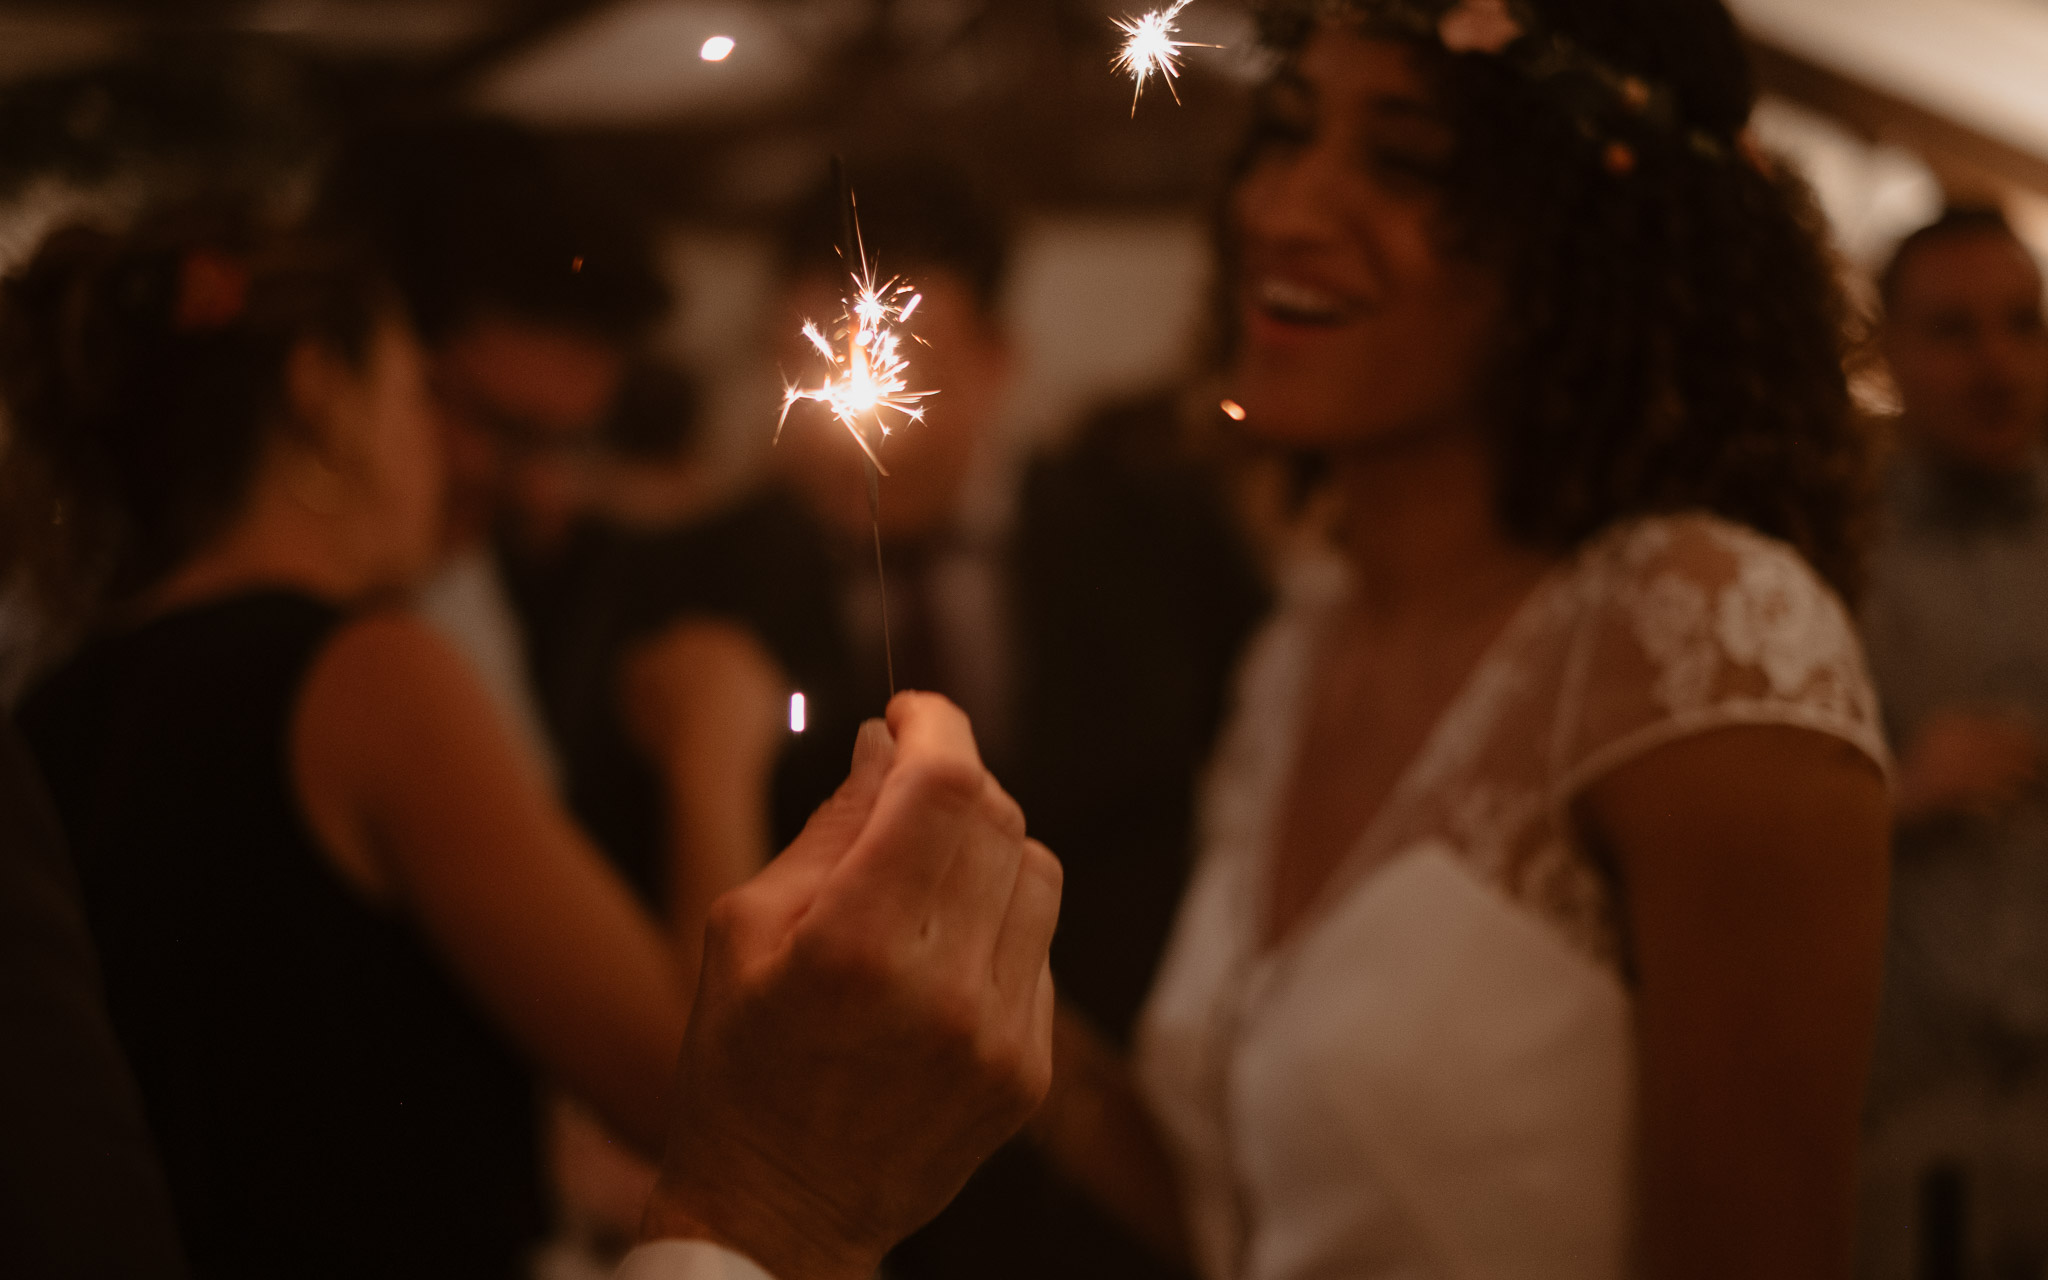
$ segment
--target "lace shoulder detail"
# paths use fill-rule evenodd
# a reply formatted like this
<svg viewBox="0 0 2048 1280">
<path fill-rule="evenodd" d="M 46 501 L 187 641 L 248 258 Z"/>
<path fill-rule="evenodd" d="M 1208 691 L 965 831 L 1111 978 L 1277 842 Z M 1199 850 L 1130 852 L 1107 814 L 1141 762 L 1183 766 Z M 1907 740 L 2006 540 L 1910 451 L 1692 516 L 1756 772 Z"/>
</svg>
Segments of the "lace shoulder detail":
<svg viewBox="0 0 2048 1280">
<path fill-rule="evenodd" d="M 1847 741 L 1890 772 L 1875 695 L 1852 619 L 1840 599 L 1793 548 L 1743 526 L 1706 514 L 1643 519 L 1620 527 L 1588 548 L 1579 582 L 1582 609 L 1554 744 L 1560 797 L 1567 798 L 1617 766 L 1657 746 L 1717 727 L 1739 724 L 1780 724 L 1809 728 Z"/>
</svg>

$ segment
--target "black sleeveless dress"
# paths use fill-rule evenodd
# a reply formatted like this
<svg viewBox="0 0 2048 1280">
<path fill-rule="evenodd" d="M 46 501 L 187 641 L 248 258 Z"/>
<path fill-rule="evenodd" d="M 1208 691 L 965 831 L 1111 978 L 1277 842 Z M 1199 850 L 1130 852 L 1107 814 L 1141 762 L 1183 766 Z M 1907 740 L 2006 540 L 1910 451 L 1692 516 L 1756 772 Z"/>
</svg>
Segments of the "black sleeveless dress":
<svg viewBox="0 0 2048 1280">
<path fill-rule="evenodd" d="M 505 1277 L 516 1273 L 541 1226 L 532 1080 L 407 921 L 368 904 L 333 871 L 303 816 L 289 769 L 290 726 L 310 667 L 346 616 L 301 594 L 263 591 L 196 606 L 94 642 L 29 697 L 19 719 L 54 792 L 73 850 L 116 1030 L 134 1066 L 196 1276 Z"/>
</svg>

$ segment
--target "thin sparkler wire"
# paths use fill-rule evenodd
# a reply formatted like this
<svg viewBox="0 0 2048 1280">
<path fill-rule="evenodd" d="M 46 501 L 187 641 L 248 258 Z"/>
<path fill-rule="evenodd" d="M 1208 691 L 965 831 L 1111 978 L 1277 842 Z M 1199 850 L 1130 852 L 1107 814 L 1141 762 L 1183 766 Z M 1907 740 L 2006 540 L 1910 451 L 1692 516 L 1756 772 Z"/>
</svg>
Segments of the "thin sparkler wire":
<svg viewBox="0 0 2048 1280">
<path fill-rule="evenodd" d="M 879 478 L 871 465 L 869 469 L 869 500 L 881 609 L 881 616 L 886 670 L 891 700 L 896 694 L 896 684 L 893 667 L 893 649 L 889 616 L 887 587 L 882 544 L 879 531 Z"/>
<path fill-rule="evenodd" d="M 870 449 L 864 448 L 872 538 L 874 544 L 888 686 L 891 700 L 896 693 L 886 577 L 879 525 L 879 462 Z M 860 237 L 856 201 L 843 159 L 835 154 L 831 162 L 833 177 L 841 203 L 841 233 L 839 249 L 842 261 L 865 278 L 866 266 L 864 245 Z"/>
</svg>

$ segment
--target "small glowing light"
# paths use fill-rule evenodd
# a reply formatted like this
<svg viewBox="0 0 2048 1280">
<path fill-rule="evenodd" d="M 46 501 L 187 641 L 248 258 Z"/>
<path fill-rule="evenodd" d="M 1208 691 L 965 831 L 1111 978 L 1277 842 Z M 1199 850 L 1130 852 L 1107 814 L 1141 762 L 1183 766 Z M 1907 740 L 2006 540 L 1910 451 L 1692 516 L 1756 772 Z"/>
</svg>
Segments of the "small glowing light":
<svg viewBox="0 0 2048 1280">
<path fill-rule="evenodd" d="M 805 695 L 801 692 L 791 693 L 789 704 L 789 726 L 791 733 L 802 734 L 807 726 L 807 705 Z"/>
<path fill-rule="evenodd" d="M 735 42 L 731 37 L 716 34 L 705 41 L 700 50 L 700 58 L 707 62 L 722 62 L 735 50 Z"/>
<path fill-rule="evenodd" d="M 1220 409 L 1228 417 L 1234 421 L 1241 422 L 1245 421 L 1247 416 L 1245 409 L 1232 399 L 1225 399 L 1220 402 Z"/>
<path fill-rule="evenodd" d="M 1114 24 L 1126 38 L 1112 64 L 1114 69 L 1131 75 L 1135 81 L 1132 109 L 1133 116 L 1146 81 L 1155 74 L 1161 77 L 1177 104 L 1179 100 L 1173 81 L 1178 77 L 1183 50 L 1189 48 L 1215 48 L 1219 46 L 1176 40 L 1178 16 L 1191 0 L 1175 0 L 1168 8 L 1149 12 L 1139 17 L 1113 19 Z"/>
<path fill-rule="evenodd" d="M 572 273 L 580 273 L 584 264 L 584 259 L 580 256 L 573 256 L 571 263 Z"/>
</svg>

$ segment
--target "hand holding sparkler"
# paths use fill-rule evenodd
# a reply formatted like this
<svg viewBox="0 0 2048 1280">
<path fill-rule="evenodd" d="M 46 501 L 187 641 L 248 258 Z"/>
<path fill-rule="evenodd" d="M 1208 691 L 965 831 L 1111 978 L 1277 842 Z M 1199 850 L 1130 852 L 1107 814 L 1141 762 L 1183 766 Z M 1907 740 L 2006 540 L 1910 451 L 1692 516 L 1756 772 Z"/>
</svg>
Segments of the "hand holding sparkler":
<svg viewBox="0 0 2048 1280">
<path fill-rule="evenodd" d="M 1115 70 L 1133 75 L 1135 83 L 1132 110 L 1133 117 L 1147 79 L 1155 73 L 1161 77 L 1177 105 L 1179 101 L 1173 82 L 1178 77 L 1181 50 L 1188 48 L 1218 48 L 1222 46 L 1175 40 L 1178 16 L 1191 0 L 1176 0 L 1168 8 L 1149 12 L 1137 18 L 1120 18 L 1112 20 L 1126 38 L 1112 65 Z"/>
</svg>

